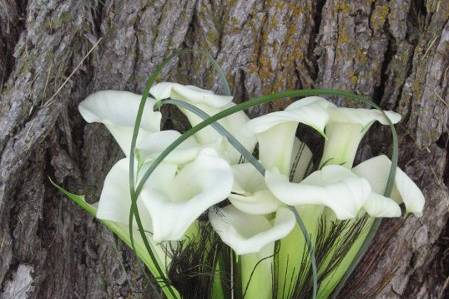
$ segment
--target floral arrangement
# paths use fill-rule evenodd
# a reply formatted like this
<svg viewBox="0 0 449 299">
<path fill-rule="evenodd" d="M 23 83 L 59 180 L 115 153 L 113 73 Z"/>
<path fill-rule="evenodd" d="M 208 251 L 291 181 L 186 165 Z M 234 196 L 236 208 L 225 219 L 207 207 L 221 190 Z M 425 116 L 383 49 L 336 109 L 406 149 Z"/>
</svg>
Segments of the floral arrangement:
<svg viewBox="0 0 449 299">
<path fill-rule="evenodd" d="M 197 87 L 165 82 L 153 85 L 151 80 L 143 96 L 124 91 L 98 91 L 80 103 L 79 112 L 88 123 L 97 122 L 104 124 L 119 145 L 126 157 L 118 161 L 107 174 L 99 201 L 91 206 L 82 197 L 58 188 L 89 213 L 97 218 L 132 248 L 145 264 L 161 288 L 163 296 L 170 298 L 326 298 L 336 295 L 368 246 L 382 218 L 399 217 L 410 213 L 420 217 L 424 206 L 424 196 L 412 180 L 397 167 L 397 150 L 393 150 L 393 160 L 381 155 L 353 165 L 360 141 L 374 122 L 390 126 L 395 137 L 394 124 L 400 121 L 401 116 L 395 112 L 376 109 L 338 107 L 318 94 L 347 96 L 353 99 L 366 99 L 346 92 L 331 90 L 297 90 L 256 98 L 238 105 L 234 104 L 231 96 L 224 96 Z M 188 119 L 192 128 L 183 134 L 175 130 L 161 130 L 161 106 L 166 104 L 176 105 Z M 286 97 L 302 97 L 283 109 L 250 120 L 243 110 L 251 106 Z M 324 138 L 323 153 L 314 153 L 296 135 L 299 123 L 310 127 Z"/>
</svg>

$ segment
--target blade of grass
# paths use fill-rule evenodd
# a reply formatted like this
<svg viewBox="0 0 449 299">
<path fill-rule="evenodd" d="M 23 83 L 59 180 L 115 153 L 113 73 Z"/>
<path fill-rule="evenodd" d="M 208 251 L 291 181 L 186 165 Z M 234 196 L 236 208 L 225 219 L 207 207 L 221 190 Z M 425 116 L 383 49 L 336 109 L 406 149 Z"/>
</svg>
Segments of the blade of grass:
<svg viewBox="0 0 449 299">
<path fill-rule="evenodd" d="M 133 229 L 134 217 L 135 217 L 139 232 L 143 240 L 145 247 L 154 263 L 157 273 L 165 283 L 166 287 L 165 290 L 168 290 L 168 294 L 170 298 L 177 298 L 175 292 L 171 287 L 155 257 L 152 251 L 148 241 L 141 221 L 139 212 L 137 208 L 137 199 L 140 192 L 136 192 L 135 185 L 134 158 L 137 138 L 145 105 L 146 99 L 148 98 L 150 89 L 153 84 L 162 71 L 164 66 L 168 64 L 172 59 L 183 53 L 195 52 L 193 51 L 195 50 L 185 49 L 176 51 L 169 56 L 161 63 L 156 67 L 147 80 L 139 106 L 134 127 L 130 150 L 129 179 L 131 202 L 129 221 L 129 234 L 132 248 L 134 249 L 134 242 Z M 224 83 L 226 93 L 230 94 L 230 88 L 223 71 L 209 53 L 204 50 L 196 50 L 206 56 L 212 63 L 213 67 L 217 69 L 220 76 Z"/>
<path fill-rule="evenodd" d="M 134 217 L 135 217 L 139 232 L 143 240 L 144 245 L 153 263 L 158 276 L 163 280 L 167 288 L 162 288 L 167 291 L 166 295 L 170 298 L 178 298 L 175 293 L 175 292 L 169 284 L 162 269 L 157 260 L 149 243 L 144 230 L 137 207 L 137 203 L 138 193 L 135 192 L 135 172 L 134 168 L 135 152 L 136 143 L 143 113 L 147 98 L 148 98 L 151 86 L 163 68 L 171 59 L 177 55 L 177 51 L 167 58 L 162 63 L 157 66 L 155 71 L 151 74 L 147 81 L 139 106 L 134 127 L 130 150 L 129 176 L 129 180 L 131 203 L 129 218 L 129 233 L 131 245 L 134 251 L 136 251 L 134 247 L 134 238 L 133 231 Z"/>
<path fill-rule="evenodd" d="M 337 287 L 333 293 L 331 298 L 335 299 L 340 293 L 348 280 L 368 250 L 373 241 L 376 234 L 382 222 L 382 218 L 376 218 L 367 235 L 364 241 L 362 246 L 359 250 Z M 386 187 L 384 192 L 384 196 L 389 197 L 391 194 L 394 185 L 394 181 L 398 160 L 398 146 L 397 133 L 393 123 L 392 123 L 387 116 L 392 135 L 392 150 L 391 165 L 388 179 Z M 377 105 L 373 103 L 376 109 L 381 109 Z M 387 115 L 384 113 L 385 117 Z"/>
<path fill-rule="evenodd" d="M 211 124 L 234 113 L 247 109 L 251 107 L 263 104 L 282 99 L 294 97 L 317 96 L 322 95 L 337 96 L 341 96 L 360 100 L 366 98 L 363 96 L 356 95 L 350 92 L 333 89 L 303 89 L 301 90 L 288 90 L 286 91 L 263 96 L 255 97 L 249 100 L 226 109 L 212 116 L 193 127 L 180 136 L 171 144 L 157 157 L 143 175 L 136 189 L 136 194 L 139 195 L 144 185 L 148 178 L 155 169 L 163 160 L 166 156 L 184 141 Z"/>
</svg>

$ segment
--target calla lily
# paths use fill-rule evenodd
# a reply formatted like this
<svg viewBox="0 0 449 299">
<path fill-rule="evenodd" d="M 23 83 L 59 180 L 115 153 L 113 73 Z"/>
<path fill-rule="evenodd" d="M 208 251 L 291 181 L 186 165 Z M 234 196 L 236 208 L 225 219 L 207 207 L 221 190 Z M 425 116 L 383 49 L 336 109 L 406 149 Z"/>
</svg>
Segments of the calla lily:
<svg viewBox="0 0 449 299">
<path fill-rule="evenodd" d="M 328 165 L 319 170 L 314 172 L 299 183 L 295 183 L 289 182 L 287 177 L 281 174 L 276 170 L 266 173 L 265 180 L 268 187 L 273 194 L 281 201 L 287 204 L 297 206 L 300 210 L 300 206 L 307 205 L 323 205 L 331 209 L 335 214 L 337 219 L 342 220 L 356 218 L 362 207 L 370 216 L 377 217 L 396 217 L 400 216 L 400 207 L 391 199 L 383 196 L 377 193 L 371 187 L 369 181 L 362 176 L 358 176 L 346 168 L 338 165 Z"/>
<path fill-rule="evenodd" d="M 268 299 L 272 297 L 272 290 L 273 268 L 274 242 L 287 236 L 295 227 L 296 221 L 293 213 L 285 207 L 282 207 L 277 210 L 274 218 L 268 216 L 247 214 L 237 209 L 231 205 L 221 209 L 218 208 L 209 210 L 209 218 L 212 226 L 219 235 L 224 243 L 231 247 L 239 256 L 241 268 L 242 288 L 245 292 L 245 297 L 252 298 L 255 296 Z"/>
<path fill-rule="evenodd" d="M 422 214 L 425 202 L 424 195 L 417 185 L 398 167 L 396 170 L 396 175 L 394 180 L 394 184 L 391 196 L 392 199 L 399 203 L 404 202 L 407 213 L 412 213 L 420 217 Z M 384 154 L 365 161 L 354 167 L 352 171 L 358 175 L 367 179 L 374 191 L 380 194 L 384 192 L 391 165 L 391 161 Z"/>
<path fill-rule="evenodd" d="M 252 164 L 248 163 L 233 165 L 234 183 L 231 195 L 229 197 L 230 202 L 238 209 L 249 214 L 268 214 L 276 211 L 282 204 L 268 189 L 265 183 L 264 177 L 260 174 Z M 291 160 L 290 171 L 290 176 L 293 182 L 299 182 L 305 176 L 306 172 L 311 165 L 312 154 L 309 148 L 296 137 L 293 152 L 294 159 Z"/>
<path fill-rule="evenodd" d="M 211 91 L 188 85 L 183 85 L 176 83 L 166 82 L 162 82 L 155 85 L 150 89 L 150 93 L 158 100 L 170 98 L 187 102 L 194 105 L 210 115 L 213 115 L 219 112 L 235 105 L 232 101 L 232 96 L 226 96 L 216 95 Z M 253 151 L 256 141 L 253 135 L 244 126 L 249 119 L 244 112 L 238 112 L 218 121 L 221 125 L 237 138 L 244 147 L 251 152 Z M 216 145 L 218 140 L 222 140 L 222 138 L 213 128 L 209 127 L 202 130 L 195 135 L 200 143 L 206 145 Z M 233 148 L 228 142 L 223 142 L 221 147 L 218 150 L 232 163 L 237 163 L 240 158 L 240 153 Z M 188 119 L 192 127 L 204 120 L 187 110 L 181 109 Z"/>
<path fill-rule="evenodd" d="M 275 212 L 282 203 L 269 191 L 265 184 L 264 177 L 256 170 L 252 164 L 248 163 L 238 164 L 233 166 L 234 182 L 233 191 L 229 197 L 229 199 L 233 206 L 245 213 L 257 215 L 263 215 Z"/>
<path fill-rule="evenodd" d="M 284 207 L 279 208 L 276 213 L 274 219 L 270 220 L 268 216 L 258 215 L 250 215 L 243 212 L 230 205 L 224 208 L 211 209 L 209 213 L 209 218 L 212 225 L 215 230 L 220 236 L 223 242 L 230 246 L 238 255 L 242 255 L 259 252 L 266 246 L 284 237 L 294 228 L 296 221 L 293 213 Z"/>
<path fill-rule="evenodd" d="M 244 163 L 232 166 L 234 177 L 234 185 L 229 199 L 233 207 L 228 207 L 230 211 L 239 210 L 238 215 L 246 215 L 246 217 L 253 217 L 253 215 L 266 215 L 263 217 L 256 217 L 253 219 L 268 219 L 272 213 L 279 213 L 279 209 L 284 210 L 286 205 L 278 200 L 268 188 L 265 183 L 264 176 L 261 175 L 251 163 Z M 290 168 L 292 169 L 290 176 L 297 180 L 302 179 L 311 160 L 311 152 L 305 144 L 296 139 L 294 149 L 295 157 Z M 248 242 L 252 242 L 254 239 L 248 235 Z M 253 233 L 257 234 L 258 230 Z"/>
<path fill-rule="evenodd" d="M 267 169 L 277 167 L 281 173 L 285 174 L 289 173 L 295 139 L 296 130 L 299 122 L 310 126 L 322 134 L 324 134 L 324 127 L 328 120 L 329 116 L 325 108 L 332 104 L 317 97 L 307 97 L 290 105 L 283 111 L 279 111 L 267 114 L 253 119 L 248 122 L 247 127 L 256 134 L 256 137 L 259 144 L 259 158 Z"/>
<path fill-rule="evenodd" d="M 99 122 L 104 124 L 113 136 L 125 154 L 128 155 L 130 149 L 135 119 L 140 101 L 142 96 L 130 92 L 108 90 L 94 93 L 81 102 L 79 106 L 79 110 L 84 119 L 88 122 Z M 181 135 L 178 131 L 172 130 L 168 130 L 160 131 L 161 113 L 152 111 L 156 100 L 151 98 L 147 98 L 140 127 L 136 148 L 136 155 L 140 160 L 145 161 L 153 160 L 169 145 L 177 138 Z M 194 138 L 190 138 L 184 142 L 166 158 L 165 162 L 180 163 L 184 163 L 191 160 L 196 156 L 203 146 L 197 143 Z"/>
<path fill-rule="evenodd" d="M 217 153 L 211 149 L 204 149 L 199 153 L 197 158 L 192 162 L 184 166 L 172 179 L 165 182 L 165 186 L 146 189 L 142 190 L 142 201 L 151 216 L 153 231 L 153 239 L 156 241 L 171 240 L 180 240 L 190 225 L 203 213 L 210 207 L 226 199 L 230 193 L 233 180 L 231 168 L 226 161 L 218 157 Z"/>
<path fill-rule="evenodd" d="M 368 181 L 355 175 L 349 170 L 343 167 L 336 165 L 324 166 L 321 170 L 316 171 L 307 177 L 301 183 L 293 183 L 289 182 L 288 177 L 275 170 L 271 171 L 267 171 L 265 178 L 266 184 L 270 190 L 278 199 L 287 204 L 296 206 L 301 205 L 323 205 L 332 209 L 335 213 L 338 219 L 348 219 L 356 217 L 357 213 L 364 204 L 371 192 L 371 189 Z"/>
<path fill-rule="evenodd" d="M 130 92 L 124 91 L 105 90 L 92 94 L 79 104 L 79 110 L 84 119 L 89 123 L 96 122 L 103 123 L 111 133 L 125 154 L 129 154 L 135 121 L 140 101 L 142 96 Z M 145 105 L 136 148 L 140 148 L 140 143 L 148 138 L 155 132 L 160 131 L 161 112 L 153 112 L 154 99 L 147 98 Z"/>
<path fill-rule="evenodd" d="M 383 125 L 390 124 L 384 114 L 380 111 L 372 109 L 352 108 L 329 106 L 327 109 L 330 117 L 325 129 L 326 138 L 321 165 L 328 164 L 338 164 L 346 167 L 351 168 L 360 142 L 365 134 L 373 123 L 377 121 Z M 385 111 L 386 115 L 393 124 L 399 122 L 401 118 L 400 114 L 392 111 Z"/>
<path fill-rule="evenodd" d="M 131 206 L 131 199 L 129 189 L 129 162 L 129 158 L 124 158 L 115 163 L 107 175 L 105 179 L 98 206 L 96 216 L 99 219 L 108 220 L 127 225 L 129 224 L 129 213 Z M 146 183 L 144 189 L 151 188 L 160 185 L 165 185 L 164 181 L 171 179 L 176 174 L 176 165 L 167 163 L 163 163 L 156 169 L 154 174 Z M 150 232 L 152 231 L 151 218 L 140 199 L 137 203 L 145 230 Z"/>
<path fill-rule="evenodd" d="M 211 206 L 223 200 L 229 195 L 232 185 L 232 172 L 227 162 L 217 156 L 213 149 L 203 149 L 193 161 L 181 167 L 170 163 L 163 163 L 159 165 L 142 190 L 138 206 L 144 227 L 148 231 L 152 232 L 154 242 L 180 240 L 191 224 L 204 212 Z M 109 220 L 121 223 L 128 224 L 131 201 L 129 193 L 128 176 L 129 159 L 124 159 L 117 162 L 106 177 L 98 208 L 97 215 L 99 219 Z M 143 170 L 148 165 L 143 165 Z"/>
</svg>

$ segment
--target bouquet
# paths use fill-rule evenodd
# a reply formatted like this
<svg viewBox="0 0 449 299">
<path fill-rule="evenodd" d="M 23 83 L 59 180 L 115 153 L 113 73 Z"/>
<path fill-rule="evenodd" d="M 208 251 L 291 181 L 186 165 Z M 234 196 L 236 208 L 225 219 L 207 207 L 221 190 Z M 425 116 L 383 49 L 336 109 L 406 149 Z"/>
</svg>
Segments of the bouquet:
<svg viewBox="0 0 449 299">
<path fill-rule="evenodd" d="M 59 187 L 61 191 L 104 224 L 135 251 L 162 290 L 162 296 L 169 298 L 327 298 L 337 294 L 370 243 L 382 218 L 397 217 L 407 214 L 421 215 L 424 205 L 424 196 L 418 187 L 397 165 L 397 148 L 393 148 L 393 159 L 381 155 L 353 165 L 359 143 L 374 122 L 392 127 L 393 146 L 397 147 L 394 126 L 402 117 L 393 111 L 383 111 L 373 103 L 368 103 L 378 109 L 339 107 L 319 95 L 338 95 L 368 102 L 364 97 L 341 91 L 329 90 L 293 90 L 257 98 L 235 105 L 232 96 L 219 95 L 197 87 L 168 82 L 153 84 L 151 80 L 143 96 L 125 91 L 98 91 L 80 103 L 79 110 L 85 121 L 103 123 L 126 155 L 107 174 L 99 201 L 91 205 L 81 196 L 70 193 Z M 189 121 L 192 128 L 183 133 L 170 129 L 161 129 L 161 105 L 176 105 Z M 251 119 L 245 114 L 244 109 L 274 100 L 294 97 L 299 98 L 282 110 Z M 297 135 L 298 124 L 307 125 L 323 137 L 324 147 L 322 153 L 313 152 Z"/>
</svg>

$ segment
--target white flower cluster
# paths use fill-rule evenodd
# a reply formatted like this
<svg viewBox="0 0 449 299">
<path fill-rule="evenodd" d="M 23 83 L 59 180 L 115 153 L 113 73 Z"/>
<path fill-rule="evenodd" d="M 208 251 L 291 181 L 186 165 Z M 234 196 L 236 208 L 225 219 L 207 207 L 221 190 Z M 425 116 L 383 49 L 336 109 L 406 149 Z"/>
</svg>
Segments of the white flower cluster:
<svg viewBox="0 0 449 299">
<path fill-rule="evenodd" d="M 233 148 L 231 144 L 211 127 L 206 127 L 173 151 L 156 169 L 144 186 L 138 201 L 138 207 L 145 230 L 151 233 L 152 240 L 156 242 L 181 240 L 201 215 L 207 212 L 210 222 L 223 241 L 239 255 L 256 253 L 273 247 L 274 242 L 287 236 L 296 226 L 295 216 L 286 206 L 294 206 L 300 212 L 307 207 L 314 207 L 323 211 L 332 211 L 336 219 L 353 219 L 366 213 L 374 217 L 401 217 L 400 203 L 404 203 L 406 211 L 419 216 L 423 211 L 424 197 L 421 191 L 403 171 L 397 169 L 393 191 L 391 197 L 383 196 L 391 163 L 386 156 L 377 156 L 353 167 L 353 161 L 360 141 L 375 120 L 386 126 L 389 122 L 381 111 L 366 109 L 341 108 L 320 97 L 308 97 L 295 102 L 282 111 L 274 112 L 251 120 L 241 111 L 219 121 L 221 125 L 234 135 L 247 150 L 253 152 L 258 143 L 258 158 L 267 171 L 263 177 L 250 163 L 240 163 L 240 153 Z M 181 134 L 174 130 L 160 130 L 161 113 L 153 110 L 156 101 L 168 98 L 184 101 L 194 105 L 208 114 L 213 115 L 234 105 L 232 97 L 217 95 L 210 91 L 191 86 L 163 82 L 152 87 L 150 93 L 156 99 L 148 98 L 144 110 L 136 147 L 136 177 L 139 178 L 157 156 Z M 91 95 L 79 105 L 79 109 L 86 122 L 102 122 L 115 138 L 125 155 L 129 154 L 135 120 L 141 96 L 126 91 L 100 91 Z M 117 162 L 106 177 L 97 212 L 98 218 L 128 225 L 131 202 L 129 187 L 128 157 Z M 313 153 L 295 135 L 299 123 L 312 127 L 326 139 L 320 168 L 305 177 Z M 182 110 L 193 127 L 203 120 L 188 111 Z M 400 120 L 400 114 L 388 111 L 386 115 L 394 124 Z"/>
</svg>

